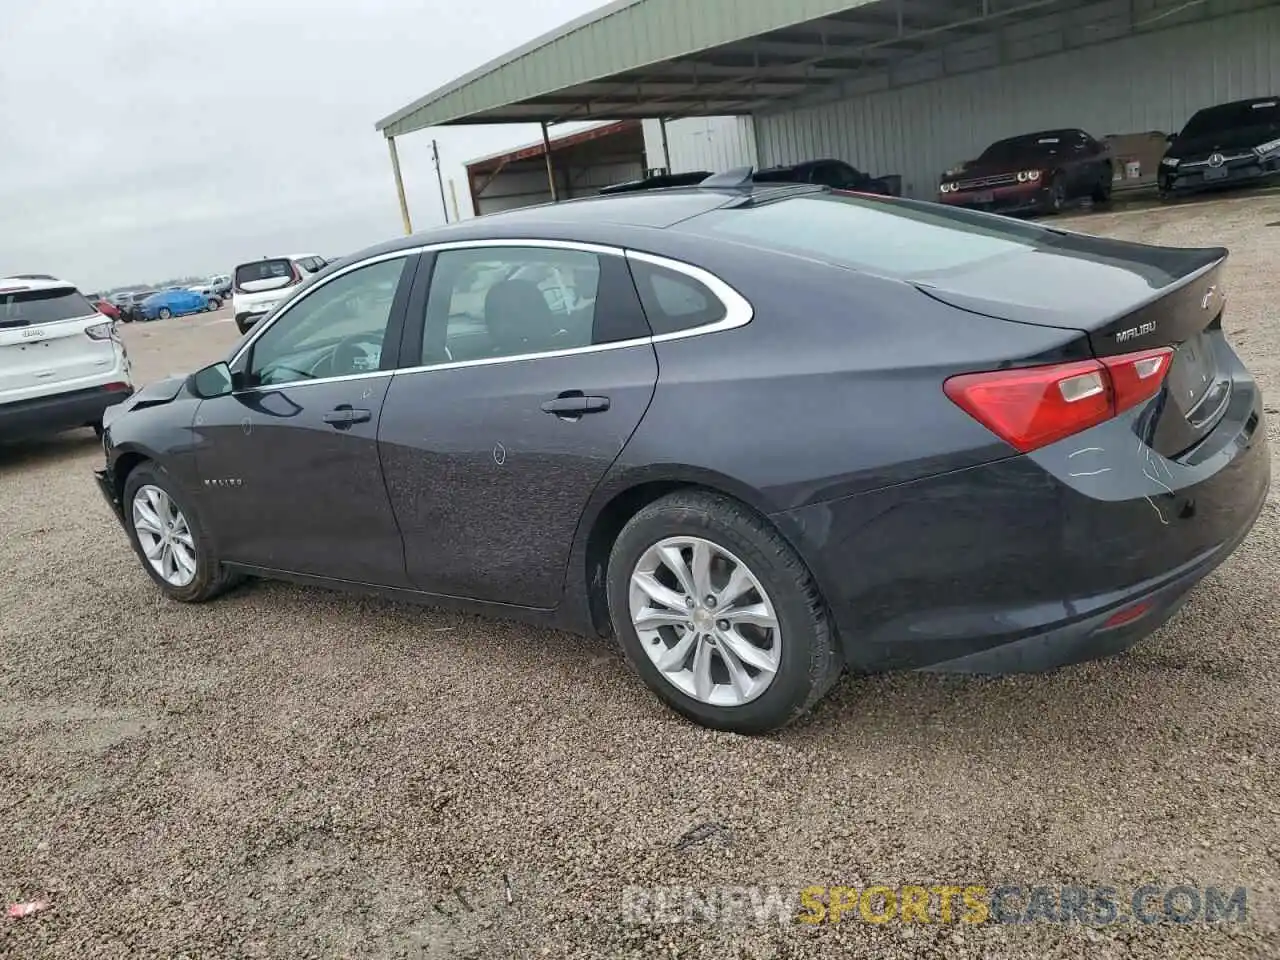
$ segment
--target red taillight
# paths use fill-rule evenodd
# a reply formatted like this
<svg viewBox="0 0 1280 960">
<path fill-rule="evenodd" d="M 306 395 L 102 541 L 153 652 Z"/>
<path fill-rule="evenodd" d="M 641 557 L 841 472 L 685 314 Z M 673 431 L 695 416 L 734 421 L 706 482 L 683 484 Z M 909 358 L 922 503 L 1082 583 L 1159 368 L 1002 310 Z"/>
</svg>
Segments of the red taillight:
<svg viewBox="0 0 1280 960">
<path fill-rule="evenodd" d="M 1126 608 L 1123 608 L 1111 616 L 1100 629 L 1104 630 L 1111 629 L 1130 623 L 1138 619 L 1149 611 L 1154 604 L 1150 601 L 1143 601 Z"/>
<path fill-rule="evenodd" d="M 1092 427 L 1153 396 L 1159 390 L 1170 365 L 1171 347 L 1095 360 L 961 375 L 947 379 L 943 389 L 952 401 L 1019 451 L 1028 452 Z"/>
<path fill-rule="evenodd" d="M 1122 412 L 1154 396 L 1160 388 L 1171 365 L 1173 349 L 1168 347 L 1104 358 L 1101 360 L 1111 378 L 1116 402 L 1116 413 Z"/>
</svg>

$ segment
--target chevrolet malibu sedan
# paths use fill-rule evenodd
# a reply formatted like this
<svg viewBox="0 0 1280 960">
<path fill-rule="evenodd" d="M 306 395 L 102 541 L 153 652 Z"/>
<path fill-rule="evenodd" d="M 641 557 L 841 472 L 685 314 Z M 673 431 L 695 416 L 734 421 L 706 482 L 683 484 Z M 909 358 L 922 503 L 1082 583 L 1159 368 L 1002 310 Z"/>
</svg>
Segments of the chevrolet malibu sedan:
<svg viewBox="0 0 1280 960">
<path fill-rule="evenodd" d="M 99 484 L 147 573 L 166 596 L 185 603 L 210 600 L 247 575 L 347 588 L 618 638 L 637 674 L 670 707 L 706 726 L 747 733 L 771 731 L 804 714 L 848 671 L 914 668 L 987 673 L 1032 671 L 1121 651 L 1168 620 L 1198 581 L 1227 558 L 1255 522 L 1270 483 L 1260 390 L 1224 336 L 1223 248 L 1160 248 L 1081 235 L 935 204 L 714 179 L 712 185 L 616 195 L 491 216 L 371 248 L 315 276 L 215 364 L 140 390 L 107 425 Z"/>
</svg>

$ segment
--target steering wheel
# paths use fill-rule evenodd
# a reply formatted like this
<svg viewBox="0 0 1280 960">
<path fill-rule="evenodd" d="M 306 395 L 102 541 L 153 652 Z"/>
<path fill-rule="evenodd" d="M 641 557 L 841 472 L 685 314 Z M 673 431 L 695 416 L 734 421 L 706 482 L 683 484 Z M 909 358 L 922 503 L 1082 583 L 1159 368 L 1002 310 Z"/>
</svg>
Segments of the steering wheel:
<svg viewBox="0 0 1280 960">
<path fill-rule="evenodd" d="M 380 334 L 366 333 L 358 333 L 343 339 L 335 346 L 331 355 L 330 364 L 333 375 L 338 376 L 356 373 L 373 372 L 379 368 L 381 357 L 382 338 Z"/>
</svg>

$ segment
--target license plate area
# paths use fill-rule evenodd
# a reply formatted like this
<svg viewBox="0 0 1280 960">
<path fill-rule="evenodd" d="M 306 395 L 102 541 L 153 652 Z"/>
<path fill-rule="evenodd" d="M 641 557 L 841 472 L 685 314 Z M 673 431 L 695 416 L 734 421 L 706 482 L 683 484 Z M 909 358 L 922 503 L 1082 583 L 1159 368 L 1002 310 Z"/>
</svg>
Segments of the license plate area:
<svg viewBox="0 0 1280 960">
<path fill-rule="evenodd" d="M 1213 344 L 1206 335 L 1200 334 L 1183 343 L 1175 352 L 1166 382 L 1171 401 L 1186 416 L 1192 412 L 1214 385 L 1217 379 L 1217 367 Z"/>
<path fill-rule="evenodd" d="M 1203 176 L 1206 181 L 1210 181 L 1226 179 L 1229 175 L 1229 170 L 1225 166 L 1216 168 L 1208 167 L 1203 171 Z"/>
<path fill-rule="evenodd" d="M 994 202 L 994 193 L 991 191 L 981 191 L 972 194 L 973 203 L 986 204 Z"/>
</svg>

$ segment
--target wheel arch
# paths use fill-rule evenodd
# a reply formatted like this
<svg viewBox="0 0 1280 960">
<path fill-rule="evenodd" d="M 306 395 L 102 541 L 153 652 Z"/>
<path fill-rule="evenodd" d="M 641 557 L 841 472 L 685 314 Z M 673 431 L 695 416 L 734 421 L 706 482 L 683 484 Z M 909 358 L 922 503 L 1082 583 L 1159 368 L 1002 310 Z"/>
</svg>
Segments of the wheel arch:
<svg viewBox="0 0 1280 960">
<path fill-rule="evenodd" d="M 807 560 L 786 524 L 780 524 L 769 503 L 759 492 L 729 477 L 704 468 L 675 464 L 664 465 L 624 473 L 605 482 L 597 490 L 584 513 L 570 559 L 566 593 L 571 611 L 568 618 L 569 626 L 605 637 L 613 632 L 605 588 L 609 554 L 618 535 L 629 520 L 645 507 L 663 497 L 680 490 L 699 490 L 731 497 L 767 519 L 808 565 Z"/>
<path fill-rule="evenodd" d="M 154 452 L 139 445 L 133 444 L 127 444 L 117 449 L 110 465 L 111 473 L 117 495 L 123 499 L 125 484 L 129 475 L 139 466 L 144 463 L 157 461 L 157 457 Z"/>
</svg>

